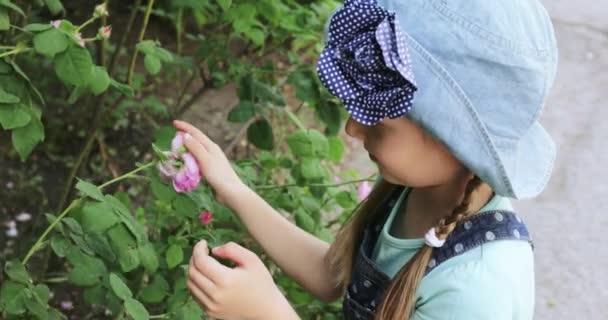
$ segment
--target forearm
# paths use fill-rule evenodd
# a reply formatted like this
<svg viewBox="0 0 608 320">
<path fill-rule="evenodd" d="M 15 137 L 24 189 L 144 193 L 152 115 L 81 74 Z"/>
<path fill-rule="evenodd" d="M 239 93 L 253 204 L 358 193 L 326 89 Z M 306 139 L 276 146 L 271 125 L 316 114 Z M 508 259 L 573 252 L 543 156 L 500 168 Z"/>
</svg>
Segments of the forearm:
<svg viewBox="0 0 608 320">
<path fill-rule="evenodd" d="M 296 281 L 305 289 L 322 301 L 330 301 L 335 299 L 337 292 L 332 283 L 331 274 L 325 262 L 325 257 L 330 245 L 299 228 L 274 209 L 262 198 L 249 188 L 245 188 L 235 193 L 230 202 L 230 206 L 237 214 L 249 232 L 271 258 L 285 273 Z"/>
</svg>

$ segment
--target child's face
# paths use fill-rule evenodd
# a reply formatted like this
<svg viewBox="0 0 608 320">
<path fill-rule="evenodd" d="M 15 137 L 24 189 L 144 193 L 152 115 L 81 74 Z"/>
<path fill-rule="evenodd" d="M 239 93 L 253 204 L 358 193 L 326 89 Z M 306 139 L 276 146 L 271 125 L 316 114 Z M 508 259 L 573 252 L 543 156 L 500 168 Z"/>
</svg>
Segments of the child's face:
<svg viewBox="0 0 608 320">
<path fill-rule="evenodd" d="M 401 117 L 394 119 L 386 118 L 374 126 L 366 126 L 356 122 L 353 118 L 349 118 L 344 129 L 348 135 L 361 141 L 368 152 L 373 161 L 377 163 L 380 172 L 386 181 L 395 184 L 418 188 L 442 185 L 468 174 L 468 170 L 452 155 L 444 145 L 427 133 L 407 117 Z"/>
</svg>

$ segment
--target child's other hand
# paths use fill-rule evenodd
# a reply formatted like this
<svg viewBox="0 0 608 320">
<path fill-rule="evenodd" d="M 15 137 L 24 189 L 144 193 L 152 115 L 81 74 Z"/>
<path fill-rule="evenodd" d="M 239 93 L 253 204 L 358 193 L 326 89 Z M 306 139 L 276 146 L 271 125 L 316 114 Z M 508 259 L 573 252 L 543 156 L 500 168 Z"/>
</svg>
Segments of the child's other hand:
<svg viewBox="0 0 608 320">
<path fill-rule="evenodd" d="M 187 122 L 176 120 L 173 123 L 175 128 L 190 135 L 189 139 L 187 134 L 184 140 L 184 144 L 188 151 L 196 158 L 203 177 L 215 191 L 215 196 L 220 203 L 230 206 L 229 199 L 237 199 L 236 195 L 246 186 L 241 180 L 234 170 L 221 148 L 198 129 Z"/>
<path fill-rule="evenodd" d="M 266 319 L 273 319 L 272 314 L 279 314 L 275 311 L 290 306 L 275 284 L 268 270 L 256 254 L 235 243 L 231 242 L 215 248 L 211 251 L 214 256 L 232 261 L 238 265 L 234 268 L 230 268 L 218 262 L 215 258 L 210 256 L 206 242 L 201 239 L 194 248 L 188 271 L 188 288 L 210 317 L 222 319 L 245 319 L 249 320 Z"/>
</svg>

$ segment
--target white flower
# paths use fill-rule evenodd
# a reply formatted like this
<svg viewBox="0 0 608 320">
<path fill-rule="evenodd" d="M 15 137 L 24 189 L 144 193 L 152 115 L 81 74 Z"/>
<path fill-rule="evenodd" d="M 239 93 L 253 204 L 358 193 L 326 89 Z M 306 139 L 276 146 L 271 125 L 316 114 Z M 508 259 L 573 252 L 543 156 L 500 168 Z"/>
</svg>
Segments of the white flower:
<svg viewBox="0 0 608 320">
<path fill-rule="evenodd" d="M 61 20 L 53 20 L 52 22 L 51 20 L 51 25 L 56 28 L 59 28 L 61 24 Z"/>
<path fill-rule="evenodd" d="M 10 221 L 4 223 L 4 225 L 8 228 L 15 228 L 16 226 L 16 222 L 14 220 L 10 220 Z"/>
<path fill-rule="evenodd" d="M 109 15 L 106 4 L 104 2 L 103 4 L 97 5 L 95 8 L 94 12 L 94 16 L 97 17 L 107 16 Z"/>
<path fill-rule="evenodd" d="M 6 232 L 7 237 L 9 237 L 14 238 L 18 236 L 18 230 L 15 228 L 9 228 Z"/>
<path fill-rule="evenodd" d="M 26 212 L 22 212 L 16 216 L 16 220 L 20 222 L 25 222 L 31 220 L 32 217 L 31 214 L 30 214 Z"/>
</svg>

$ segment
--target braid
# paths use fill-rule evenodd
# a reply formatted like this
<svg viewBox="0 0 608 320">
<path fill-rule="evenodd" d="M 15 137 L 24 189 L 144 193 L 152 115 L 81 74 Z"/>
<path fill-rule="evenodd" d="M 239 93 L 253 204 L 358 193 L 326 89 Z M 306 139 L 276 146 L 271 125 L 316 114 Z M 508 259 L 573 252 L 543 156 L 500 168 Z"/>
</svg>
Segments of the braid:
<svg viewBox="0 0 608 320">
<path fill-rule="evenodd" d="M 375 320 L 410 319 L 415 307 L 416 291 L 425 273 L 433 252 L 433 248 L 425 244 L 395 276 L 376 312 Z M 468 211 L 472 196 L 472 194 L 482 183 L 481 179 L 476 176 L 468 182 L 462 202 L 456 207 L 450 215 L 441 219 L 435 229 L 438 239 L 446 239 L 459 222 L 470 215 Z"/>
<path fill-rule="evenodd" d="M 460 205 L 457 206 L 453 211 L 451 215 L 445 217 L 440 220 L 436 229 L 436 234 L 439 239 L 446 239 L 450 233 L 451 233 L 458 223 L 471 214 L 472 213 L 467 211 L 471 201 L 473 191 L 477 189 L 482 183 L 481 179 L 476 176 L 471 180 L 470 180 L 466 187 L 464 197 Z"/>
</svg>

